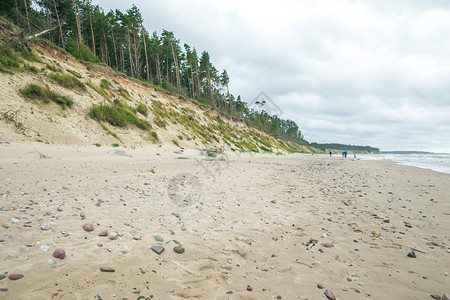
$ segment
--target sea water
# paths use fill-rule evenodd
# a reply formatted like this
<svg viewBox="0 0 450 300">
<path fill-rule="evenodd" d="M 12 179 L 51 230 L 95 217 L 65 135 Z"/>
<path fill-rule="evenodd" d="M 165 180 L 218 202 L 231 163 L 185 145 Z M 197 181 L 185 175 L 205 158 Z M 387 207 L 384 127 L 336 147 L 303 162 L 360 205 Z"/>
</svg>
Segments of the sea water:
<svg viewBox="0 0 450 300">
<path fill-rule="evenodd" d="M 403 165 L 413 166 L 426 169 L 430 169 L 436 171 L 450 174 L 450 153 L 412 153 L 410 154 L 385 153 L 381 154 L 361 154 L 356 157 L 367 160 L 387 160 L 396 162 Z"/>
</svg>

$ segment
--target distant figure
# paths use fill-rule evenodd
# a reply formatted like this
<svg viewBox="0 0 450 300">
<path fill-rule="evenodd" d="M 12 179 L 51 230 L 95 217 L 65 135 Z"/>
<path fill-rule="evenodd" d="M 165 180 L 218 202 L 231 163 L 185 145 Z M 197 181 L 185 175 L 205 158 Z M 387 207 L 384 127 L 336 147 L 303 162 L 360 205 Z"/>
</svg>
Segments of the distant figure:
<svg viewBox="0 0 450 300">
<path fill-rule="evenodd" d="M 329 152 L 330 158 L 332 155 L 332 151 Z"/>
<path fill-rule="evenodd" d="M 342 157 L 344 157 L 345 153 L 346 152 L 342 152 Z"/>
<path fill-rule="evenodd" d="M 354 154 L 354 158 L 356 158 L 356 154 Z"/>
<path fill-rule="evenodd" d="M 344 156 L 346 159 L 347 155 L 347 151 L 344 152 Z"/>
</svg>

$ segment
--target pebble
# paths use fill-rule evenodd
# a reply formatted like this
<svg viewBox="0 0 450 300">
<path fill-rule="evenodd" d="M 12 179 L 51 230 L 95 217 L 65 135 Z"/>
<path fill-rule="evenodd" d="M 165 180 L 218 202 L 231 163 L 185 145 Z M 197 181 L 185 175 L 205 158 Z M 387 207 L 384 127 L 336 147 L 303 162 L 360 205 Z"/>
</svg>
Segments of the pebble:
<svg viewBox="0 0 450 300">
<path fill-rule="evenodd" d="M 363 282 L 359 281 L 361 282 L 358 282 L 358 284 L 359 286 L 363 286 L 364 285 Z"/>
<path fill-rule="evenodd" d="M 156 236 L 155 234 L 154 239 L 159 242 L 163 242 L 163 238 L 161 236 L 157 235 Z"/>
<path fill-rule="evenodd" d="M 0 280 L 2 280 L 7 277 L 6 274 L 0 274 Z"/>
<path fill-rule="evenodd" d="M 325 295 L 327 299 L 332 300 L 336 300 L 336 297 L 332 291 L 328 290 L 327 290 L 324 292 L 324 296 Z"/>
<path fill-rule="evenodd" d="M 20 274 L 12 274 L 7 277 L 11 280 L 18 280 L 24 277 L 24 275 Z"/>
<path fill-rule="evenodd" d="M 57 260 L 54 258 L 50 259 L 46 262 L 48 265 L 53 265 L 57 263 Z"/>
<path fill-rule="evenodd" d="M 233 292 L 231 291 L 227 291 L 226 294 L 233 294 Z"/>
<path fill-rule="evenodd" d="M 441 296 L 439 295 L 433 294 L 429 295 L 431 296 L 431 298 L 439 300 L 441 300 Z"/>
<path fill-rule="evenodd" d="M 443 294 L 442 299 L 443 300 L 450 300 L 450 295 L 447 294 Z"/>
<path fill-rule="evenodd" d="M 45 245 L 41 245 L 40 248 L 43 252 L 47 252 L 49 250 L 49 246 Z"/>
<path fill-rule="evenodd" d="M 247 291 L 252 291 L 252 287 L 249 285 L 247 285 Z"/>
<path fill-rule="evenodd" d="M 151 248 L 155 253 L 160 254 L 164 251 L 164 247 L 159 245 L 155 245 L 151 246 Z"/>
<path fill-rule="evenodd" d="M 52 256 L 55 258 L 64 259 L 66 256 L 64 249 L 58 248 L 53 252 Z"/>
<path fill-rule="evenodd" d="M 173 249 L 173 251 L 179 254 L 181 254 L 185 252 L 185 248 L 180 246 L 175 246 Z"/>
<path fill-rule="evenodd" d="M 19 223 L 20 221 L 20 220 L 16 218 L 12 218 L 11 221 L 13 223 Z"/>
<path fill-rule="evenodd" d="M 412 251 L 408 253 L 407 256 L 411 258 L 416 258 L 416 255 L 414 251 Z"/>
<path fill-rule="evenodd" d="M 180 218 L 181 216 L 181 214 L 176 212 L 172 212 L 171 215 L 176 216 L 174 217 Z"/>
<path fill-rule="evenodd" d="M 115 272 L 115 270 L 109 267 L 100 267 L 100 271 L 103 272 Z"/>
<path fill-rule="evenodd" d="M 94 228 L 92 223 L 86 223 L 82 226 L 85 231 L 93 231 Z"/>
<path fill-rule="evenodd" d="M 49 230 L 50 228 L 50 224 L 44 221 L 40 224 L 41 231 L 42 230 Z"/>
<path fill-rule="evenodd" d="M 335 246 L 331 243 L 324 243 L 320 245 L 324 246 L 322 247 L 331 248 Z"/>
<path fill-rule="evenodd" d="M 317 286 L 319 289 L 323 289 L 324 288 L 322 284 L 317 284 Z"/>
<path fill-rule="evenodd" d="M 57 210 L 58 212 L 62 212 L 64 210 L 60 207 L 58 207 Z"/>
<path fill-rule="evenodd" d="M 80 217 L 84 218 L 85 217 L 85 213 L 83 212 L 81 212 L 80 215 Z"/>
<path fill-rule="evenodd" d="M 118 239 L 118 233 L 114 231 L 113 231 L 109 233 L 108 232 L 108 237 L 110 240 L 114 240 Z"/>
<path fill-rule="evenodd" d="M 7 228 L 7 229 L 10 228 L 11 225 L 8 223 L 2 223 L 2 227 Z"/>
<path fill-rule="evenodd" d="M 100 236 L 108 236 L 108 230 L 103 230 L 97 235 Z"/>
<path fill-rule="evenodd" d="M 8 291 L 8 288 L 0 288 L 0 291 L 4 292 Z"/>
</svg>

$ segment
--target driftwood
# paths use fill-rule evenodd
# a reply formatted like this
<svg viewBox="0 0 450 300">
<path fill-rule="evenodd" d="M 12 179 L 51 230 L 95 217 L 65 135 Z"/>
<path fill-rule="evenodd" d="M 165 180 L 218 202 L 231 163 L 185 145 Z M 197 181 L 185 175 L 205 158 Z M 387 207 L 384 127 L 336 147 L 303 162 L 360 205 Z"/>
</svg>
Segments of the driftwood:
<svg viewBox="0 0 450 300">
<path fill-rule="evenodd" d="M 29 40 L 35 38 L 51 31 L 59 27 L 60 26 L 58 26 L 53 27 L 55 28 L 47 29 L 39 33 L 37 33 L 33 35 L 28 36 L 24 39 Z"/>
</svg>

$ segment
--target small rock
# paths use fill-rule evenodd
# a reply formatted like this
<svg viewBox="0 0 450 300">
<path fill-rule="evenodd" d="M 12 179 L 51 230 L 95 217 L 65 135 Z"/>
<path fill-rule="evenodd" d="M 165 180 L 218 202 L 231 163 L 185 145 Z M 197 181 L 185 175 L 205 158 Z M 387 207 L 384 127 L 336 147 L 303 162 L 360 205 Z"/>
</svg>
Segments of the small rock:
<svg viewBox="0 0 450 300">
<path fill-rule="evenodd" d="M 185 252 L 185 248 L 180 246 L 175 246 L 173 249 L 173 251 L 179 254 L 181 254 Z"/>
<path fill-rule="evenodd" d="M 86 213 L 82 212 L 80 213 L 80 217 L 85 218 L 85 214 Z"/>
<path fill-rule="evenodd" d="M 18 280 L 24 277 L 24 275 L 20 274 L 12 274 L 7 277 L 11 280 Z"/>
<path fill-rule="evenodd" d="M 414 251 L 412 251 L 408 253 L 407 256 L 411 258 L 416 258 L 416 255 Z"/>
<path fill-rule="evenodd" d="M 49 230 L 50 228 L 50 224 L 44 221 L 40 224 L 41 231 L 42 230 Z"/>
<path fill-rule="evenodd" d="M 157 235 L 156 236 L 155 234 L 154 239 L 159 242 L 163 242 L 163 238 L 161 236 Z"/>
<path fill-rule="evenodd" d="M 160 254 L 164 251 L 164 247 L 159 245 L 154 245 L 152 246 L 151 247 L 151 251 L 152 249 L 155 253 Z"/>
<path fill-rule="evenodd" d="M 320 245 L 324 246 L 322 247 L 331 248 L 335 246 L 331 243 L 324 243 Z"/>
<path fill-rule="evenodd" d="M 388 219 L 384 219 L 383 222 L 386 223 L 390 223 L 390 220 Z"/>
<path fill-rule="evenodd" d="M 180 218 L 181 216 L 181 214 L 176 212 L 172 212 L 171 215 L 176 216 L 174 217 Z"/>
<path fill-rule="evenodd" d="M 64 210 L 60 207 L 58 207 L 57 210 L 58 212 L 62 212 Z"/>
<path fill-rule="evenodd" d="M 233 292 L 231 291 L 227 291 L 226 294 L 233 294 Z"/>
<path fill-rule="evenodd" d="M 359 281 L 361 282 L 358 282 L 359 287 L 360 286 L 363 286 L 363 282 Z"/>
<path fill-rule="evenodd" d="M 4 292 L 8 291 L 8 288 L 0 288 L 0 291 Z"/>
<path fill-rule="evenodd" d="M 442 299 L 443 300 L 450 300 L 450 296 L 447 294 L 443 294 Z"/>
<path fill-rule="evenodd" d="M 20 221 L 20 220 L 16 218 L 12 218 L 11 221 L 13 223 L 19 223 Z"/>
<path fill-rule="evenodd" d="M 247 291 L 252 291 L 252 287 L 249 285 L 247 285 Z"/>
<path fill-rule="evenodd" d="M 140 289 L 135 289 L 134 288 L 133 293 L 138 294 L 140 293 Z"/>
<path fill-rule="evenodd" d="M 82 226 L 85 231 L 93 231 L 94 229 L 93 224 L 91 223 L 86 223 Z"/>
<path fill-rule="evenodd" d="M 114 240 L 118 239 L 118 233 L 114 231 L 108 233 L 108 237 L 110 240 Z"/>
<path fill-rule="evenodd" d="M 348 277 L 347 278 L 347 282 L 352 282 L 352 279 Z"/>
<path fill-rule="evenodd" d="M 57 260 L 54 258 L 52 258 L 50 259 L 46 262 L 48 265 L 53 265 L 57 263 Z"/>
<path fill-rule="evenodd" d="M 431 296 L 431 298 L 439 300 L 441 300 L 441 296 L 439 295 L 433 294 L 429 295 Z"/>
<path fill-rule="evenodd" d="M 343 286 L 342 291 L 348 291 L 348 288 L 346 287 L 344 287 Z"/>
<path fill-rule="evenodd" d="M 105 236 L 108 236 L 108 230 L 102 230 L 98 235 L 99 236 L 103 236 L 101 237 Z"/>
<path fill-rule="evenodd" d="M 322 284 L 317 284 L 317 286 L 319 289 L 323 289 L 324 288 Z"/>
<path fill-rule="evenodd" d="M 62 249 L 58 248 L 53 252 L 52 256 L 56 258 L 63 259 L 66 257 L 65 251 Z"/>
<path fill-rule="evenodd" d="M 0 280 L 2 280 L 7 277 L 6 274 L 0 274 Z"/>
<path fill-rule="evenodd" d="M 49 248 L 49 246 L 45 245 L 41 245 L 40 248 L 43 252 L 47 252 Z"/>
<path fill-rule="evenodd" d="M 100 267 L 100 271 L 103 272 L 115 272 L 115 270 L 109 267 Z"/>
<path fill-rule="evenodd" d="M 336 300 L 336 297 L 332 291 L 328 290 L 327 290 L 324 292 L 324 296 L 325 295 L 327 299 L 332 300 Z"/>
</svg>

